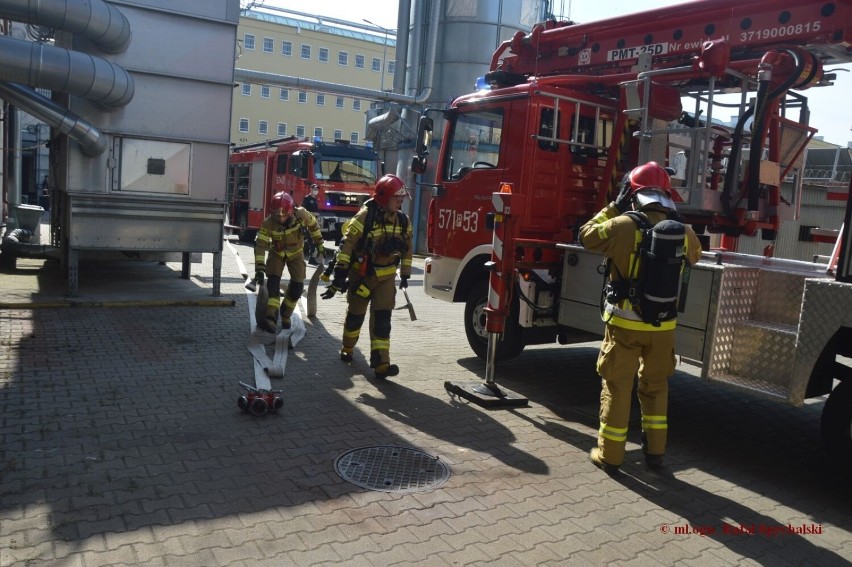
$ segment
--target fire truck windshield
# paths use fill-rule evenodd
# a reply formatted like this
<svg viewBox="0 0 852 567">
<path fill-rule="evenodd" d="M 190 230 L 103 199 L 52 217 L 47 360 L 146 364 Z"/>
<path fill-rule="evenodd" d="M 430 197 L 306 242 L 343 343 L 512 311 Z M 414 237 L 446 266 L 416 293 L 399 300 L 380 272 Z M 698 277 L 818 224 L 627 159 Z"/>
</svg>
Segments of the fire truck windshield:
<svg viewBox="0 0 852 567">
<path fill-rule="evenodd" d="M 360 183 L 367 185 L 373 185 L 377 178 L 377 164 L 375 160 L 352 158 L 340 158 L 333 156 L 323 155 L 322 159 L 316 161 L 314 166 L 316 179 L 335 182 Z"/>
<path fill-rule="evenodd" d="M 451 125 L 452 131 L 450 135 L 453 142 L 448 148 L 449 154 L 445 156 L 443 178 L 447 180 L 461 179 L 470 169 L 489 168 L 496 168 L 500 161 L 500 143 L 502 135 L 503 119 L 502 110 L 479 110 L 465 113 L 459 113 L 455 115 L 455 122 Z"/>
</svg>

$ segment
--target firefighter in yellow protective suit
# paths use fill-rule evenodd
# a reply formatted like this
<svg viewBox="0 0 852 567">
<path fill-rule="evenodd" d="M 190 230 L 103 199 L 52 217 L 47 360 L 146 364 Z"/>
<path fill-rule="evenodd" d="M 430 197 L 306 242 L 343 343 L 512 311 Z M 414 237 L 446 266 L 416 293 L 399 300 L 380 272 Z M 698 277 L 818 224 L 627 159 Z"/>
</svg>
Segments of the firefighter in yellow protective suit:
<svg viewBox="0 0 852 567">
<path fill-rule="evenodd" d="M 412 266 L 412 227 L 406 215 L 400 211 L 404 198 L 409 196 L 404 182 L 396 175 L 384 175 L 377 183 L 373 198 L 367 201 L 349 223 L 337 254 L 332 282 L 322 297 L 329 300 L 338 291 L 347 290 L 348 309 L 345 318 L 340 359 L 350 363 L 368 308 L 370 312 L 370 365 L 378 379 L 399 374 L 398 366 L 390 363 L 389 349 L 390 345 L 391 317 L 396 295 L 395 279 L 398 268 L 401 280 L 400 289 L 407 288 Z"/>
<path fill-rule="evenodd" d="M 605 331 L 597 362 L 597 371 L 602 378 L 598 445 L 590 451 L 590 461 L 607 472 L 615 472 L 624 461 L 633 384 L 638 371 L 638 396 L 641 408 L 642 444 L 647 466 L 658 470 L 662 468 L 667 438 L 668 379 L 675 371 L 674 337 L 676 324 L 676 308 L 670 310 L 665 317 L 649 322 L 641 314 L 628 283 L 634 281 L 640 268 L 636 256 L 642 235 L 636 222 L 626 213 L 631 210 L 640 211 L 652 225 L 670 219 L 678 219 L 671 196 L 670 178 L 666 170 L 653 161 L 632 170 L 627 176 L 617 198 L 581 227 L 579 237 L 585 248 L 606 255 L 609 267 L 606 304 L 604 313 Z M 679 229 L 673 249 L 691 265 L 699 260 L 701 252 L 700 242 L 691 227 L 675 223 Z M 678 286 L 682 262 L 678 261 L 674 270 L 674 290 Z"/>
<path fill-rule="evenodd" d="M 314 215 L 301 207 L 295 207 L 292 196 L 284 192 L 279 192 L 273 196 L 270 207 L 271 213 L 262 223 L 257 235 L 255 246 L 256 281 L 261 285 L 266 275 L 269 299 L 264 320 L 257 321 L 258 327 L 273 334 L 276 330 L 279 307 L 283 329 L 290 328 L 290 318 L 303 291 L 306 271 L 303 228 L 307 228 L 319 252 L 317 256 L 319 262 L 323 262 L 322 253 L 324 241 Z M 290 277 L 283 303 L 280 294 L 280 282 L 285 264 Z"/>
</svg>

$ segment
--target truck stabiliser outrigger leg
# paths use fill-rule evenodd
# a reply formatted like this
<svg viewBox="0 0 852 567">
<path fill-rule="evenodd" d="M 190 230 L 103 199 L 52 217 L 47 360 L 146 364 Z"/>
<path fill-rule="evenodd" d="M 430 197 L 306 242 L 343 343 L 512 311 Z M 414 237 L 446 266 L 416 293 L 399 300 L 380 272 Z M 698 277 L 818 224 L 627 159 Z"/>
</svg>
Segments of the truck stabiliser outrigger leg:
<svg viewBox="0 0 852 567">
<path fill-rule="evenodd" d="M 488 303 L 485 309 L 488 338 L 486 360 L 486 382 L 467 382 L 456 385 L 448 381 L 443 385 L 448 392 L 484 407 L 516 407 L 528 405 L 528 399 L 510 390 L 498 386 L 494 378 L 497 347 L 499 339 L 505 329 L 505 320 L 509 304 L 508 291 L 512 273 L 511 267 L 503 256 L 507 230 L 507 224 L 510 217 L 512 196 L 510 184 L 502 184 L 500 192 L 492 194 L 492 202 L 495 209 L 492 260 L 484 265 L 489 271 L 489 284 Z M 511 246 L 508 253 L 511 254 Z"/>
</svg>

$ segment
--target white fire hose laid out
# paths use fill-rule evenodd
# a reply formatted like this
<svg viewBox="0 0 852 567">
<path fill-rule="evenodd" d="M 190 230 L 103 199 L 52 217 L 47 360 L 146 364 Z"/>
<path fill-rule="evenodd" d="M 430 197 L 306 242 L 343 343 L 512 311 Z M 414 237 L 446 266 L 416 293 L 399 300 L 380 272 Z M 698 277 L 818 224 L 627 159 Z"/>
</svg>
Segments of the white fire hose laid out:
<svg viewBox="0 0 852 567">
<path fill-rule="evenodd" d="M 237 402 L 241 408 L 257 416 L 263 415 L 270 411 L 274 412 L 283 407 L 283 400 L 279 395 L 281 390 L 272 390 L 271 379 L 284 378 L 289 350 L 297 345 L 306 334 L 306 329 L 301 310 L 301 300 L 296 306 L 291 316 L 291 324 L 289 329 L 282 329 L 275 333 L 266 332 L 257 327 L 256 321 L 264 317 L 269 298 L 267 287 L 248 279 L 245 284 L 251 332 L 246 345 L 253 358 L 255 387 L 240 381 L 240 385 L 247 390 L 247 394 L 240 397 Z M 316 315 L 316 298 L 317 286 L 324 268 L 321 263 L 316 269 L 310 280 L 306 301 L 307 305 L 306 310 L 309 317 Z M 231 247 L 236 257 L 240 273 L 247 278 L 247 272 L 237 250 Z M 271 359 L 268 350 L 269 345 L 275 345 Z"/>
</svg>

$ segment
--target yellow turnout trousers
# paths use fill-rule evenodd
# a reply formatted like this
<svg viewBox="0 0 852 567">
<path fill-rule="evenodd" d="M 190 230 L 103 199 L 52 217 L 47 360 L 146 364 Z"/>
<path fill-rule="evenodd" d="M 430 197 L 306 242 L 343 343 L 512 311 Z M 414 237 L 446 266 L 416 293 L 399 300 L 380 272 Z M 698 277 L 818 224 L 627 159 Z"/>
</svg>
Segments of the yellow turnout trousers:
<svg viewBox="0 0 852 567">
<path fill-rule="evenodd" d="M 623 328 L 607 324 L 597 363 L 597 370 L 602 378 L 602 385 L 598 445 L 606 462 L 613 465 L 621 465 L 624 459 L 631 405 L 633 382 L 638 371 L 638 394 L 642 416 L 642 429 L 647 443 L 644 448 L 647 454 L 660 455 L 665 453 L 667 434 L 668 379 L 675 371 L 674 330 L 656 331 L 643 331 Z"/>
</svg>

